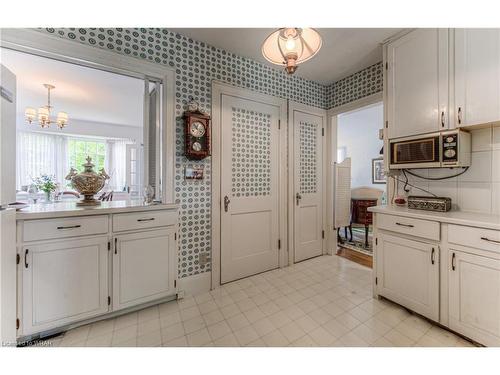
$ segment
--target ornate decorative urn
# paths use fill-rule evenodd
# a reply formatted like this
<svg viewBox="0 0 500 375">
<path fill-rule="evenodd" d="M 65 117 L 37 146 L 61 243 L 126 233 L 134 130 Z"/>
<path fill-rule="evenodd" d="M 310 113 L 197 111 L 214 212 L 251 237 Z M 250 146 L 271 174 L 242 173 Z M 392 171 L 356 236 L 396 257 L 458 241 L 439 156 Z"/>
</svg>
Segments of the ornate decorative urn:
<svg viewBox="0 0 500 375">
<path fill-rule="evenodd" d="M 84 195 L 84 199 L 76 203 L 79 206 L 90 206 L 101 205 L 100 201 L 95 199 L 94 195 L 98 193 L 104 186 L 106 180 L 110 178 L 103 168 L 100 170 L 99 174 L 94 171 L 94 165 L 90 156 L 87 156 L 87 163 L 83 164 L 84 170 L 83 172 L 78 174 L 76 170 L 72 167 L 65 179 L 71 181 L 73 188 L 77 190 L 80 194 Z"/>
</svg>

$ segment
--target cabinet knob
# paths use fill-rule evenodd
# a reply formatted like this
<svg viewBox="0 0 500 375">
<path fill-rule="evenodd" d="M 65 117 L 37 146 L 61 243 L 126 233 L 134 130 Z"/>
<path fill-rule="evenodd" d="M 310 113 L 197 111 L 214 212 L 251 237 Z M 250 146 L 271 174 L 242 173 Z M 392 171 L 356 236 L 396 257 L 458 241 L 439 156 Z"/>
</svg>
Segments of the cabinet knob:
<svg viewBox="0 0 500 375">
<path fill-rule="evenodd" d="M 458 124 L 461 124 L 462 122 L 462 108 L 460 107 L 458 107 L 457 116 Z"/>
<path fill-rule="evenodd" d="M 433 247 L 431 251 L 431 263 L 433 266 L 435 262 L 434 257 L 435 252 L 435 248 Z"/>
<path fill-rule="evenodd" d="M 26 249 L 25 251 L 24 260 L 25 268 L 28 268 L 27 255 L 28 257 L 29 249 Z"/>
<path fill-rule="evenodd" d="M 441 113 L 441 124 L 443 128 L 445 125 L 445 113 L 443 110 Z"/>
<path fill-rule="evenodd" d="M 454 272 L 456 268 L 455 261 L 456 255 L 454 252 L 452 255 L 452 269 Z"/>
</svg>

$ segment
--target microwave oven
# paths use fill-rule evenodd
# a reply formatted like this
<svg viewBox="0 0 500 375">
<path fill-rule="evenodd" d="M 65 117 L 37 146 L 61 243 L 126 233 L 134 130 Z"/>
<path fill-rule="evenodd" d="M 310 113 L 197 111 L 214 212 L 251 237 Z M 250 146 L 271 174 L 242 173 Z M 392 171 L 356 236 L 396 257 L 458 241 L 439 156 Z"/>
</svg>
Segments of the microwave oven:
<svg viewBox="0 0 500 375">
<path fill-rule="evenodd" d="M 471 160 L 471 134 L 460 129 L 452 130 L 411 137 L 400 138 L 389 140 L 390 152 L 390 158 L 389 169 L 408 169 L 413 168 L 466 167 L 470 166 Z"/>
</svg>

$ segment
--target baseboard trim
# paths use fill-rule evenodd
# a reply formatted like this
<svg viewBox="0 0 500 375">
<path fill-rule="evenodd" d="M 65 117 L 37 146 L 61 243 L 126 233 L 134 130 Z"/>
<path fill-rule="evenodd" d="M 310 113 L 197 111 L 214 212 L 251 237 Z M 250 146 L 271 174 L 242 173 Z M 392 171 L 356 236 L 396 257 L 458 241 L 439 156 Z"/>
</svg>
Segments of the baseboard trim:
<svg viewBox="0 0 500 375">
<path fill-rule="evenodd" d="M 184 296 L 191 296 L 207 292 L 211 290 L 211 272 L 205 272 L 203 273 L 182 278 L 178 279 L 178 291 L 183 292 Z"/>
</svg>

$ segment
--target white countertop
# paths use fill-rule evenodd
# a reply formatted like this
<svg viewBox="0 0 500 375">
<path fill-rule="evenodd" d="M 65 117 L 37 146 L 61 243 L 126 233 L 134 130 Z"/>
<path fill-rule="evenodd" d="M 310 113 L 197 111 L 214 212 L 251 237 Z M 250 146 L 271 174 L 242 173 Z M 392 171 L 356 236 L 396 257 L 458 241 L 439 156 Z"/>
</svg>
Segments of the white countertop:
<svg viewBox="0 0 500 375">
<path fill-rule="evenodd" d="M 77 206 L 75 202 L 56 202 L 48 204 L 33 204 L 16 212 L 16 220 L 40 219 L 47 218 L 83 216 L 106 214 L 141 211 L 172 209 L 178 209 L 178 204 L 159 204 L 145 205 L 141 200 L 135 201 L 117 201 L 103 202 L 98 206 L 85 207 Z"/>
<path fill-rule="evenodd" d="M 386 214 L 435 221 L 454 224 L 470 226 L 484 228 L 500 230 L 500 215 L 485 214 L 453 210 L 446 212 L 437 212 L 421 210 L 409 209 L 406 207 L 390 206 L 383 205 L 379 206 L 368 207 L 368 211 L 376 213 Z"/>
</svg>

